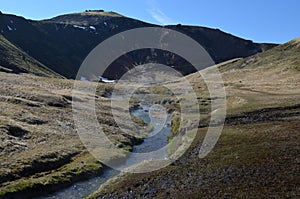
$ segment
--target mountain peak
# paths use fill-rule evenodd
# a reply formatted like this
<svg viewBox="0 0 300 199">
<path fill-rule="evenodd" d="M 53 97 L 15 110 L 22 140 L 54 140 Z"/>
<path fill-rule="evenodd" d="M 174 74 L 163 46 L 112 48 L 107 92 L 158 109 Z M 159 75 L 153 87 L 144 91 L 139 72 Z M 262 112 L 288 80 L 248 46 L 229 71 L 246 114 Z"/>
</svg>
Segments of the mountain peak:
<svg viewBox="0 0 300 199">
<path fill-rule="evenodd" d="M 103 10 L 86 10 L 85 12 L 81 12 L 68 14 L 61 15 L 50 19 L 44 20 L 43 21 L 56 23 L 61 24 L 81 25 L 98 25 L 99 23 L 103 23 L 103 21 L 108 20 L 114 18 L 118 18 L 125 17 L 115 12 L 107 12 Z"/>
<path fill-rule="evenodd" d="M 98 15 L 102 16 L 117 17 L 122 17 L 124 16 L 118 13 L 114 12 L 111 11 L 107 12 L 103 10 L 87 10 L 84 12 L 78 13 L 76 14 L 87 15 Z"/>
</svg>

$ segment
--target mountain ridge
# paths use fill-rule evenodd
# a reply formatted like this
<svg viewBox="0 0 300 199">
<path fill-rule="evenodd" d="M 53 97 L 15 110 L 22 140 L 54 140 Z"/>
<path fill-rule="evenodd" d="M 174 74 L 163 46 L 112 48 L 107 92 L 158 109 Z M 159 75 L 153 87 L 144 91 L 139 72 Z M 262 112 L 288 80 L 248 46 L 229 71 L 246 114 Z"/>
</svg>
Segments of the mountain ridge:
<svg viewBox="0 0 300 199">
<path fill-rule="evenodd" d="M 86 11 L 88 12 L 66 14 L 40 21 L 32 20 L 28 20 L 23 17 L 19 17 L 14 15 L 0 14 L 0 29 L 1 33 L 7 40 L 50 69 L 67 78 L 75 78 L 78 70 L 81 64 L 90 51 L 100 43 L 111 36 L 130 29 L 145 27 L 164 27 L 184 33 L 199 42 L 207 51 L 216 63 L 220 63 L 234 58 L 245 57 L 264 51 L 276 46 L 276 44 L 260 44 L 234 36 L 216 29 L 209 28 L 198 26 L 186 26 L 182 25 L 160 26 L 129 18 L 113 12 L 95 11 Z M 147 51 L 143 52 L 125 54 L 121 60 L 115 61 L 105 75 L 111 79 L 118 79 L 129 69 L 134 67 L 138 63 L 146 63 L 150 61 L 146 59 L 150 52 Z M 184 75 L 195 72 L 192 66 L 185 61 L 177 57 L 173 63 L 168 62 L 174 56 L 172 53 L 156 52 L 150 55 L 151 61 L 158 61 L 162 64 L 173 66 Z"/>
</svg>

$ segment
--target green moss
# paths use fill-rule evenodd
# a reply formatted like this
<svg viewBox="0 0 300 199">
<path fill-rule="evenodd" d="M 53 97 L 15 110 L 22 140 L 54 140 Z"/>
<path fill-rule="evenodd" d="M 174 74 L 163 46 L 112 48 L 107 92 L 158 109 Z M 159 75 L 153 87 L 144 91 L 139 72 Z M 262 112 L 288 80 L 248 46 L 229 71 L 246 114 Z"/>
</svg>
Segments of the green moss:
<svg viewBox="0 0 300 199">
<path fill-rule="evenodd" d="M 150 92 L 154 93 L 152 94 L 163 95 L 170 96 L 172 95 L 172 91 L 170 91 L 167 87 L 163 86 L 152 86 L 154 87 L 149 87 Z"/>
<path fill-rule="evenodd" d="M 179 147 L 181 143 L 181 139 L 180 139 L 177 137 L 169 137 L 168 139 L 169 143 L 167 151 L 169 155 L 173 154 L 178 148 Z"/>
<path fill-rule="evenodd" d="M 133 121 L 139 125 L 141 126 L 145 126 L 148 124 L 141 119 L 135 116 L 131 115 L 132 121 Z"/>
<path fill-rule="evenodd" d="M 124 147 L 121 148 L 124 150 L 130 152 L 132 152 L 133 147 L 128 145 Z"/>
<path fill-rule="evenodd" d="M 178 133 L 180 126 L 180 117 L 177 115 L 173 117 L 171 123 L 171 130 L 174 135 L 176 135 Z"/>
<path fill-rule="evenodd" d="M 135 98 L 130 98 L 129 101 L 129 105 L 130 109 L 134 109 L 139 107 L 140 106 L 140 102 L 139 99 Z"/>
<path fill-rule="evenodd" d="M 97 173 L 102 169 L 102 165 L 92 156 L 88 153 L 83 153 L 73 158 L 73 159 L 70 163 L 63 166 L 58 169 L 53 171 L 49 174 L 43 173 L 33 176 L 29 178 L 23 178 L 10 183 L 9 185 L 0 188 L 0 196 L 4 196 L 8 194 L 20 192 L 27 190 L 35 189 L 33 187 L 41 187 L 49 185 L 58 185 L 64 183 L 69 183 L 73 181 L 76 176 L 80 176 L 89 173 Z"/>
<path fill-rule="evenodd" d="M 18 183 L 12 186 L 8 186 L 6 189 L 2 190 L 0 190 L 0 196 L 4 196 L 9 193 L 15 193 L 26 190 L 27 189 L 33 188 L 34 184 L 32 181 L 28 180 L 23 180 Z"/>
</svg>

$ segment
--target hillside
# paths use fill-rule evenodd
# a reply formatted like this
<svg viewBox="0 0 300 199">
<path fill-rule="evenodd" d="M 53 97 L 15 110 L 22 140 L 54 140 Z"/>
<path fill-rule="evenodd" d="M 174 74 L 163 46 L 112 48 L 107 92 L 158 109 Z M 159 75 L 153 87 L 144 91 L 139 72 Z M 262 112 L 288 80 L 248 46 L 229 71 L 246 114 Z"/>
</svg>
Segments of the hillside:
<svg viewBox="0 0 300 199">
<path fill-rule="evenodd" d="M 268 51 L 243 59 L 235 59 L 215 66 L 221 70 L 227 95 L 227 115 L 223 132 L 215 147 L 209 155 L 202 159 L 198 156 L 208 125 L 204 120 L 198 128 L 198 134 L 192 145 L 185 154 L 174 163 L 160 170 L 149 173 L 139 174 L 130 174 L 122 173 L 101 186 L 98 191 L 88 198 L 199 198 L 298 198 L 300 194 L 299 158 L 300 128 L 299 122 L 300 118 L 300 73 L 299 69 L 300 65 L 300 38 L 274 48 Z M 196 73 L 187 77 L 194 87 L 202 89 L 199 99 L 200 109 L 210 109 L 203 80 L 199 82 L 200 75 Z M 168 88 L 172 87 L 179 88 L 182 81 L 167 84 Z M 181 98 L 188 99 L 189 94 L 185 94 Z M 210 68 L 204 71 L 209 72 Z"/>
<path fill-rule="evenodd" d="M 41 76 L 52 77 L 57 77 L 57 78 L 61 77 L 61 76 L 51 70 L 36 60 L 31 57 L 23 51 L 15 46 L 6 39 L 1 35 L 0 36 L 0 71 L 4 72 L 23 73 L 29 73 Z"/>
<path fill-rule="evenodd" d="M 0 198 L 31 198 L 34 196 L 38 196 L 72 185 L 72 183 L 99 175 L 107 168 L 93 157 L 87 150 L 80 139 L 73 119 L 72 104 L 72 92 L 74 81 L 58 78 L 41 77 L 29 74 L 9 74 L 4 72 L 0 72 L 1 85 L 0 90 L 0 177 Z M 107 135 L 115 145 L 126 150 L 131 150 L 133 145 L 142 142 L 139 137 L 126 134 L 119 129 L 115 122 L 110 109 L 110 100 L 102 96 L 111 91 L 113 86 L 108 84 L 97 83 L 77 82 L 82 86 L 87 86 L 91 84 L 98 86 L 96 104 L 100 123 L 107 133 Z M 122 157 L 122 154 L 113 154 L 100 151 L 103 158 L 110 160 Z M 74 99 L 75 101 L 86 102 L 94 97 L 85 95 L 81 97 Z M 89 111 L 82 117 L 88 121 L 91 115 Z M 124 110 L 120 108 L 118 116 L 122 117 Z M 133 129 L 129 124 L 127 128 L 132 130 Z"/>
<path fill-rule="evenodd" d="M 27 20 L 19 16 L 0 14 L 0 30 L 2 35 L 10 42 L 44 65 L 67 78 L 75 78 L 79 67 L 84 59 L 93 48 L 103 41 L 111 36 L 126 30 L 142 27 L 154 27 L 155 25 L 122 16 L 116 13 L 100 11 L 89 11 L 81 13 L 76 13 L 59 16 L 47 20 L 37 21 Z M 177 30 L 190 36 L 201 44 L 210 54 L 216 63 L 239 57 L 246 57 L 276 46 L 272 44 L 259 44 L 230 35 L 219 30 L 202 27 L 195 27 L 180 25 L 176 26 L 166 26 L 169 28 Z M 150 51 L 146 49 L 141 51 L 129 53 L 123 56 L 112 64 L 105 74 L 105 76 L 111 79 L 117 79 L 128 70 L 139 63 L 148 63 L 149 61 L 155 60 L 174 67 L 185 75 L 195 72 L 191 65 L 181 58 L 170 53 L 158 51 Z"/>
</svg>

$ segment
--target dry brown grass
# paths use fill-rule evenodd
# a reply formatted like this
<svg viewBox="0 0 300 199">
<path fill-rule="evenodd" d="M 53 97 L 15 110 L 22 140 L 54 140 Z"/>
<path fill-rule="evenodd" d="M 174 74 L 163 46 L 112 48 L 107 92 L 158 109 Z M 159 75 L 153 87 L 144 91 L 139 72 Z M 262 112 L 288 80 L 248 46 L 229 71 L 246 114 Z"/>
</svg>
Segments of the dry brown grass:
<svg viewBox="0 0 300 199">
<path fill-rule="evenodd" d="M 300 198 L 299 156 L 300 130 L 299 122 L 300 118 L 299 102 L 300 98 L 300 61 L 299 53 L 300 45 L 300 40 L 296 39 L 288 43 L 267 51 L 245 59 L 236 59 L 217 65 L 222 73 L 227 96 L 227 108 L 228 116 L 224 130 L 216 146 L 210 154 L 203 159 L 199 159 L 199 150 L 207 129 L 201 127 L 193 144 L 186 153 L 173 164 L 158 171 L 142 174 L 121 174 L 102 187 L 88 198 L 114 197 L 137 198 L 268 198 Z M 209 94 L 199 73 L 187 77 L 196 90 L 201 109 L 209 110 Z M 182 88 L 182 81 L 173 81 L 174 87 Z M 185 100 L 189 100 L 188 93 L 179 97 Z"/>
<path fill-rule="evenodd" d="M 7 196 L 14 194 L 31 191 L 33 193 L 38 190 L 42 190 L 49 189 L 49 186 L 59 188 L 70 183 L 75 180 L 81 180 L 93 173 L 99 173 L 102 169 L 102 164 L 89 154 L 79 139 L 73 119 L 71 102 L 72 98 L 73 81 L 62 79 L 46 78 L 25 74 L 20 75 L 0 73 L 1 86 L 0 89 L 0 157 L 0 196 Z M 98 96 L 96 99 L 98 119 L 106 130 L 108 137 L 118 146 L 130 151 L 133 140 L 123 135 L 117 127 L 112 125 L 114 121 L 110 111 L 110 100 L 101 96 L 110 91 L 113 85 L 99 84 L 97 91 Z M 103 157 L 108 160 L 116 157 L 112 154 L 106 153 L 101 153 Z M 83 96 L 83 98 L 77 100 L 85 101 L 91 98 L 91 96 Z M 88 119 L 91 115 L 87 112 L 84 118 Z"/>
</svg>

